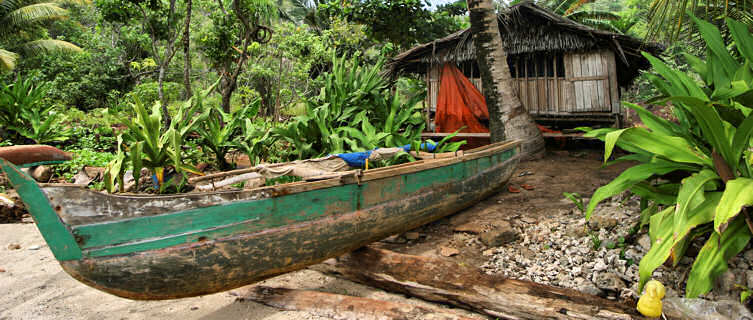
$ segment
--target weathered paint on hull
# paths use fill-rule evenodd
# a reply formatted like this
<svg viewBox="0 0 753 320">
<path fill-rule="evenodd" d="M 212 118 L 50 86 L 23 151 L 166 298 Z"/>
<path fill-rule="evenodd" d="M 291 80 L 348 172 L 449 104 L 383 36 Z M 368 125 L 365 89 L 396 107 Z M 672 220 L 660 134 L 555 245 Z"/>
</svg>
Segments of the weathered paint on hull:
<svg viewBox="0 0 753 320">
<path fill-rule="evenodd" d="M 85 257 L 79 260 L 61 261 L 62 267 L 74 278 L 97 289 L 130 299 L 147 300 L 168 299 L 195 296 L 228 290 L 253 283 L 270 277 L 302 268 L 342 254 L 392 234 L 403 232 L 461 210 L 494 193 L 508 180 L 518 162 L 518 155 L 501 163 L 494 164 L 485 170 L 463 180 L 418 190 L 408 197 L 394 200 L 370 207 L 337 215 L 323 217 L 312 221 L 301 222 L 248 234 L 173 246 L 168 248 L 121 255 L 94 257 Z M 389 179 L 369 180 L 368 189 L 378 190 L 390 187 L 379 184 L 386 183 Z"/>
</svg>

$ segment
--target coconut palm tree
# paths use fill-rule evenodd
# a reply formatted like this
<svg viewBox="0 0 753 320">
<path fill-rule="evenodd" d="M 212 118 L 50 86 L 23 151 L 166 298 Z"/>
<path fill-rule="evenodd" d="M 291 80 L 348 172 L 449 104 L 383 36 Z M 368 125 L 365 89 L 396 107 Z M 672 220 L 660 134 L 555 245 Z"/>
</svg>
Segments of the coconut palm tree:
<svg viewBox="0 0 753 320">
<path fill-rule="evenodd" d="M 512 86 L 512 79 L 507 62 L 507 55 L 504 49 L 499 31 L 496 11 L 492 0 L 467 0 L 470 15 L 471 29 L 477 54 L 477 59 L 484 88 L 493 88 L 484 92 L 490 116 L 490 132 L 492 142 L 507 140 L 518 140 L 522 141 L 521 152 L 522 157 L 537 157 L 544 153 L 544 138 L 533 120 L 524 108 Z"/>
<path fill-rule="evenodd" d="M 596 0 L 540 0 L 535 2 L 539 5 L 548 9 L 559 15 L 581 24 L 589 26 L 596 29 L 606 30 L 619 33 L 623 32 L 616 26 L 614 22 L 619 21 L 622 17 L 612 11 L 596 9 L 585 5 L 596 2 Z M 513 5 L 527 0 L 513 0 L 508 5 Z"/>
<path fill-rule="evenodd" d="M 695 34 L 694 25 L 685 13 L 690 12 L 699 17 L 716 24 L 720 27 L 723 35 L 727 34 L 726 25 L 722 20 L 728 16 L 753 28 L 753 0 L 739 0 L 735 1 L 717 0 L 652 0 L 648 13 L 649 38 L 658 38 L 669 41 L 673 41 L 682 36 L 691 36 Z"/>
<path fill-rule="evenodd" d="M 66 41 L 51 39 L 38 39 L 39 29 L 42 23 L 66 17 L 67 11 L 56 2 L 45 2 L 33 0 L 0 0 L 0 39 L 5 39 L 0 41 L 0 72 L 14 69 L 18 58 L 22 56 L 31 56 L 56 51 L 81 51 L 79 47 Z"/>
</svg>

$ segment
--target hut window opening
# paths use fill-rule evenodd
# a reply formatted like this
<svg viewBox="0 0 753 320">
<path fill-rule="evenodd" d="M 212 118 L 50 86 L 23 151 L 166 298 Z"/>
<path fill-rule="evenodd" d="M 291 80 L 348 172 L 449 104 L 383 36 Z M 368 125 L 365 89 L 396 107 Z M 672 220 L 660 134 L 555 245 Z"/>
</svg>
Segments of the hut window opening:
<svg viewBox="0 0 753 320">
<path fill-rule="evenodd" d="M 511 76 L 514 78 L 534 78 L 553 77 L 564 78 L 565 76 L 563 53 L 536 53 L 536 54 L 522 55 L 512 58 L 508 56 L 508 65 L 510 69 Z"/>
</svg>

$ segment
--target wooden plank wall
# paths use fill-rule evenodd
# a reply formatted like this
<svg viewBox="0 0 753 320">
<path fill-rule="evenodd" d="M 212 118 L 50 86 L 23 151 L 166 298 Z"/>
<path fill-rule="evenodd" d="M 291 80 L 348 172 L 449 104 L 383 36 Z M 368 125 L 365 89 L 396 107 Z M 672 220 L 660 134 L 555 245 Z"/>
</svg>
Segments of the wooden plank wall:
<svg viewBox="0 0 753 320">
<path fill-rule="evenodd" d="M 564 58 L 566 69 L 566 81 L 570 82 L 573 86 L 572 99 L 574 103 L 567 105 L 567 112 L 610 113 L 613 111 L 613 96 L 616 90 L 616 70 L 610 73 L 610 64 L 614 66 L 614 55 L 611 51 L 603 50 L 603 51 L 580 53 L 567 53 Z"/>
<path fill-rule="evenodd" d="M 554 60 L 553 65 L 554 70 L 547 70 L 553 66 L 548 63 L 536 64 L 531 68 L 534 73 L 530 76 L 525 72 L 515 79 L 513 85 L 517 91 L 523 105 L 532 115 L 547 116 L 553 116 L 574 115 L 580 113 L 602 113 L 611 114 L 620 112 L 615 57 L 613 52 L 609 50 L 575 53 L 565 53 L 563 58 L 565 75 L 557 77 L 557 60 L 553 55 L 547 58 Z M 426 104 L 431 111 L 435 111 L 440 84 L 441 64 L 430 67 L 426 75 L 427 89 Z M 528 70 L 524 59 L 519 59 L 513 69 L 520 71 Z M 480 78 L 470 78 L 472 83 L 483 93 L 482 82 Z M 532 76 L 543 72 L 547 76 L 541 77 Z M 542 65 L 546 70 L 537 70 Z M 552 76 L 548 76 L 551 71 Z"/>
</svg>

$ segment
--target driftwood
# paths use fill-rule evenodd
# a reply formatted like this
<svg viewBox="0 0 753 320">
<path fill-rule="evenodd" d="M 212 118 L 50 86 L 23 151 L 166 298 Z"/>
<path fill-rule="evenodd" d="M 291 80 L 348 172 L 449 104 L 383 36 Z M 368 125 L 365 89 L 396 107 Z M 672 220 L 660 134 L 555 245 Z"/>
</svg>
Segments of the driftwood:
<svg viewBox="0 0 753 320">
<path fill-rule="evenodd" d="M 641 317 L 633 307 L 574 290 L 561 288 L 485 274 L 480 269 L 439 258 L 401 254 L 386 250 L 367 247 L 311 268 L 321 272 L 392 292 L 397 292 L 427 300 L 457 306 L 474 312 L 505 319 L 631 319 Z"/>
<path fill-rule="evenodd" d="M 256 286 L 243 294 L 240 299 L 249 300 L 280 309 L 292 311 L 305 311 L 321 316 L 334 319 L 388 320 L 393 319 L 415 320 L 424 319 L 449 320 L 471 320 L 473 319 L 439 308 L 429 307 L 400 303 L 314 291 L 267 287 L 263 286 Z"/>
<path fill-rule="evenodd" d="M 246 181 L 254 179 L 259 180 L 264 177 L 259 174 L 255 172 L 247 173 L 231 177 L 230 177 L 218 182 L 214 182 L 202 185 L 197 186 L 196 188 L 202 191 L 211 191 L 223 187 L 237 183 Z M 261 183 L 252 187 L 257 187 L 260 185 L 264 185 Z"/>
</svg>

